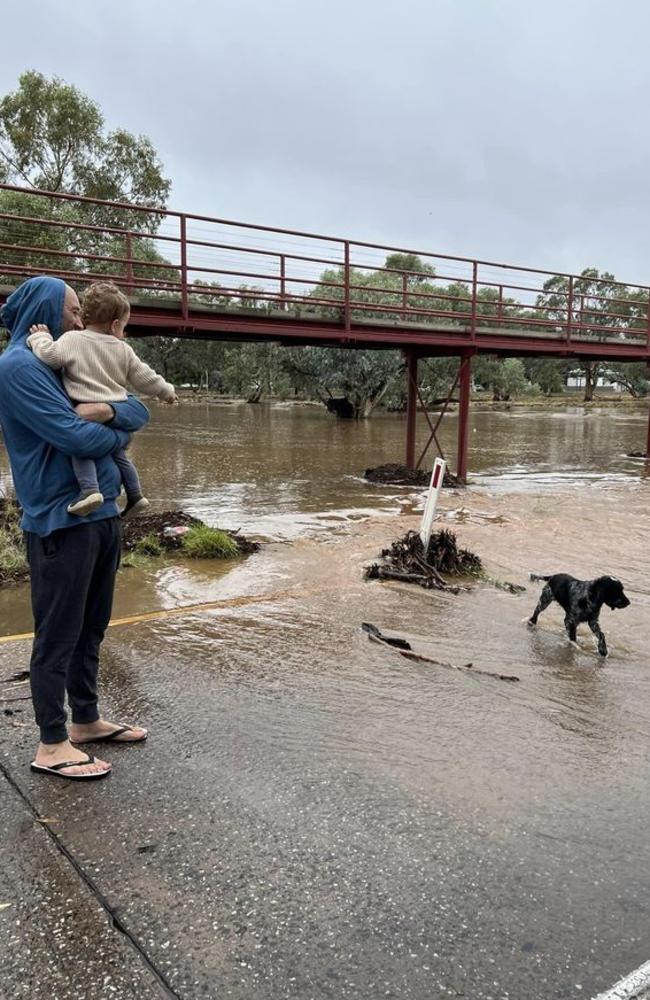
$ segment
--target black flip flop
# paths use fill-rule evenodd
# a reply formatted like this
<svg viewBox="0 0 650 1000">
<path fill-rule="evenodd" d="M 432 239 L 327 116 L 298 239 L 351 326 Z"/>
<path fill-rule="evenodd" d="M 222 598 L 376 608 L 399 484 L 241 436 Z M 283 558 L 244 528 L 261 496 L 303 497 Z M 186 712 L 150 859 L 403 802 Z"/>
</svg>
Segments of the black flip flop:
<svg viewBox="0 0 650 1000">
<path fill-rule="evenodd" d="M 82 761 L 69 761 L 50 766 L 42 765 L 32 762 L 30 766 L 31 770 L 39 773 L 50 774 L 70 780 L 96 780 L 106 777 L 110 774 L 112 769 L 110 767 L 103 771 L 87 773 L 88 774 L 66 774 L 63 769 L 74 766 L 82 766 L 95 763 L 95 756 L 87 755 L 87 759 Z"/>
<path fill-rule="evenodd" d="M 106 734 L 79 741 L 71 739 L 71 742 L 80 745 L 95 743 L 116 742 L 120 744 L 129 745 L 143 742 L 147 739 L 148 733 L 141 737 L 131 740 L 120 740 L 116 738 L 122 734 L 129 731 L 133 731 L 134 727 L 127 725 L 123 725 Z"/>
</svg>

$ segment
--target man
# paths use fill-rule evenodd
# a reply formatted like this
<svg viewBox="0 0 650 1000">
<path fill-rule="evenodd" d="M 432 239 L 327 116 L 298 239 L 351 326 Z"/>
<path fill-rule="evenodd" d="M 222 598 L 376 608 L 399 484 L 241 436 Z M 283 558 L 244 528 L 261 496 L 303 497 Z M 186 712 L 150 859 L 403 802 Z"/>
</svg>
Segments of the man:
<svg viewBox="0 0 650 1000">
<path fill-rule="evenodd" d="M 89 755 L 76 745 L 97 742 L 141 742 L 148 735 L 143 728 L 117 725 L 102 719 L 98 711 L 97 682 L 99 650 L 110 616 L 121 543 L 119 512 L 116 502 L 121 480 L 110 453 L 126 445 L 130 434 L 145 425 L 150 415 L 136 398 L 114 404 L 81 404 L 75 409 L 65 393 L 58 375 L 38 360 L 25 344 L 31 325 L 46 323 L 55 339 L 68 329 L 82 329 L 80 304 L 75 291 L 59 279 L 42 276 L 29 279 L 11 294 L 0 313 L 2 324 L 10 333 L 9 345 L 0 358 L 0 422 L 9 455 L 17 497 L 21 505 L 30 571 L 35 631 L 30 670 L 32 697 L 41 739 L 31 769 L 75 781 L 108 776 L 112 765 Z M 100 486 L 105 500 L 102 506 L 86 517 L 71 516 L 66 509 L 78 489 L 69 458 L 74 455 L 95 460 Z M 69 733 L 66 725 L 65 696 L 67 690 L 72 719 Z"/>
</svg>

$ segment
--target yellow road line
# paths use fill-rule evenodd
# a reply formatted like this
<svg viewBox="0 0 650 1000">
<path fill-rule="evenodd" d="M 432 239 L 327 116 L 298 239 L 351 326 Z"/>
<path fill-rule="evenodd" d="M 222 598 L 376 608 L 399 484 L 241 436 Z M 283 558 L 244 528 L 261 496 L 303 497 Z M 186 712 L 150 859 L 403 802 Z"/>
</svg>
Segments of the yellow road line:
<svg viewBox="0 0 650 1000">
<path fill-rule="evenodd" d="M 31 639 L 35 636 L 33 632 L 26 632 L 28 633 L 23 633 L 0 637 L 0 643 L 6 643 L 13 642 L 21 640 Z"/>
<path fill-rule="evenodd" d="M 114 619 L 109 622 L 109 627 L 112 627 L 153 620 L 162 620 L 194 613 L 202 613 L 214 610 L 233 608 L 259 603 L 264 603 L 305 593 L 305 591 L 287 590 L 269 594 L 263 594 L 243 596 L 217 601 L 186 605 L 182 605 L 174 608 L 162 609 Z M 34 638 L 34 632 L 26 632 L 17 634 L 0 636 L 0 645 Z"/>
</svg>

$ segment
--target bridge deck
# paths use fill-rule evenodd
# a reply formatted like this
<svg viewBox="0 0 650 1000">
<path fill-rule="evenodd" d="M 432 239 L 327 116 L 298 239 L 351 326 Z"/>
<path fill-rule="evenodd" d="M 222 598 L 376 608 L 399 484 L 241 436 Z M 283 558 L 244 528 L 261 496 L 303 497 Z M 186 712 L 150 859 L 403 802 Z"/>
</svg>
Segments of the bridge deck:
<svg viewBox="0 0 650 1000">
<path fill-rule="evenodd" d="M 474 334 L 470 322 L 423 322 L 367 316 L 352 316 L 348 330 L 334 310 L 324 311 L 315 307 L 267 308 L 252 308 L 203 304 L 191 307 L 186 318 L 179 317 L 179 301 L 169 298 L 153 301 L 132 296 L 132 315 L 129 329 L 135 336 L 150 336 L 155 334 L 241 341 L 270 340 L 290 346 L 311 345 L 386 349 L 417 348 L 419 356 L 454 355 L 468 350 L 511 356 L 581 357 L 585 359 L 606 359 L 624 361 L 650 360 L 650 353 L 645 336 L 629 333 L 619 333 L 598 337 L 592 332 L 576 331 L 567 339 L 564 329 L 536 328 L 531 329 L 503 324 L 478 323 Z"/>
<path fill-rule="evenodd" d="M 421 356 L 454 355 L 471 351 L 507 356 L 537 356 L 650 362 L 650 351 L 645 337 L 639 334 L 617 333 L 598 338 L 593 332 L 575 331 L 568 340 L 565 331 L 557 329 L 478 324 L 474 334 L 470 322 L 419 322 L 363 316 L 353 318 L 347 331 L 341 318 L 313 307 L 269 308 L 253 308 L 199 304 L 190 308 L 185 319 L 180 314 L 180 298 L 166 297 L 155 298 L 131 296 L 132 313 L 129 328 L 131 335 L 141 337 L 156 335 L 246 342 L 253 341 L 271 341 L 290 346 L 326 346 L 384 349 L 412 348 Z M 2 285 L 0 289 L 0 303 L 4 302 L 15 286 Z"/>
<path fill-rule="evenodd" d="M 79 288 L 97 279 L 110 279 L 121 285 L 133 303 L 131 329 L 136 336 L 161 335 L 237 340 L 273 340 L 282 344 L 408 349 L 422 356 L 485 352 L 503 355 L 650 361 L 650 286 L 619 282 L 590 271 L 575 275 L 234 221 L 0 184 L 0 286 L 0 302 L 22 279 L 41 272 L 57 275 Z"/>
</svg>

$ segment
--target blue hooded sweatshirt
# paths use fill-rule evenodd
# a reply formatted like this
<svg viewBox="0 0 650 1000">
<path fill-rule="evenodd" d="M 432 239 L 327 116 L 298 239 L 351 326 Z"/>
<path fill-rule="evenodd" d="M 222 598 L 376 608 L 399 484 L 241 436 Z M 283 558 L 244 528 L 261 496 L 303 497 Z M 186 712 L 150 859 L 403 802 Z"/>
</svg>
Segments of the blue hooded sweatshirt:
<svg viewBox="0 0 650 1000">
<path fill-rule="evenodd" d="M 16 494 L 23 509 L 22 528 L 43 537 L 55 530 L 119 515 L 116 499 L 121 490 L 120 475 L 110 453 L 127 444 L 129 433 L 140 429 L 149 419 L 147 408 L 134 397 L 112 404 L 116 418 L 107 425 L 86 421 L 78 417 L 57 373 L 48 368 L 27 348 L 26 339 L 33 324 L 47 324 L 55 340 L 61 335 L 65 284 L 61 279 L 39 276 L 28 280 L 10 295 L 0 313 L 1 322 L 10 333 L 9 345 L 0 357 L 0 422 L 10 460 Z M 91 458 L 96 461 L 99 485 L 106 502 L 85 518 L 67 514 L 66 508 L 79 491 L 70 460 L 71 456 Z"/>
</svg>

